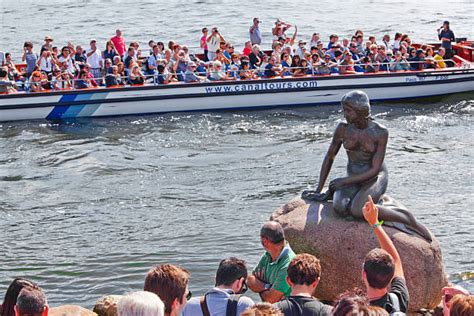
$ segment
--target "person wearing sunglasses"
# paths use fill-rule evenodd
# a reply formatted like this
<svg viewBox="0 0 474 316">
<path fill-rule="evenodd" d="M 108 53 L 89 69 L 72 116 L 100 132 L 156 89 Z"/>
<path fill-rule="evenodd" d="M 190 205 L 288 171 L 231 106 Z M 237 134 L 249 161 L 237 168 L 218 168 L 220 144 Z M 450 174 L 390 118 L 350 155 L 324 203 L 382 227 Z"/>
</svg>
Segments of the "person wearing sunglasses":
<svg viewBox="0 0 474 316">
<path fill-rule="evenodd" d="M 216 316 L 235 315 L 239 315 L 249 307 L 254 305 L 252 299 L 241 295 L 247 291 L 246 279 L 248 274 L 245 261 L 234 257 L 232 257 L 221 260 L 215 276 L 215 287 L 208 291 L 204 296 L 192 298 L 187 304 L 181 316 L 206 316 L 211 315 Z"/>
</svg>

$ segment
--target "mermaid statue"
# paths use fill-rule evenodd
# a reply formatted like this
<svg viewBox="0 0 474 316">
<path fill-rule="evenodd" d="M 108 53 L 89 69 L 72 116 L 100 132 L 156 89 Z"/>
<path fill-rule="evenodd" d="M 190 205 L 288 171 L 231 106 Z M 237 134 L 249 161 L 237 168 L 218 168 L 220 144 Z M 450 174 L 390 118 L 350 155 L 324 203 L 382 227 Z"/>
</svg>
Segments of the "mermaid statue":
<svg viewBox="0 0 474 316">
<path fill-rule="evenodd" d="M 368 96 L 363 91 L 352 91 L 343 96 L 341 102 L 346 122 L 339 123 L 321 167 L 319 182 L 316 189 L 312 191 L 308 190 L 303 192 L 302 199 L 324 202 L 332 199 L 334 211 L 339 215 L 345 217 L 350 215 L 356 218 L 363 218 L 362 208 L 367 201 L 369 194 L 378 205 L 380 219 L 393 224 L 392 226 L 407 232 L 415 232 L 430 242 L 432 238 L 428 229 L 418 222 L 410 211 L 385 195 L 388 182 L 388 173 L 384 161 L 388 138 L 388 130 L 373 120 L 370 115 L 371 108 Z M 347 176 L 330 181 L 329 188 L 326 192 L 322 192 L 334 160 L 342 145 L 348 155 Z"/>
</svg>

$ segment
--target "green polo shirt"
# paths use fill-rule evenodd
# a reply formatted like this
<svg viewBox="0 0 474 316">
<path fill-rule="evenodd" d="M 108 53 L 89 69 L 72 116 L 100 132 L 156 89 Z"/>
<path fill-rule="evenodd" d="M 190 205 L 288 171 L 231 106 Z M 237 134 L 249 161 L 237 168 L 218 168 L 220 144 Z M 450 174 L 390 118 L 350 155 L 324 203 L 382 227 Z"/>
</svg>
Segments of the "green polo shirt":
<svg viewBox="0 0 474 316">
<path fill-rule="evenodd" d="M 286 280 L 288 267 L 291 261 L 295 256 L 295 254 L 291 248 L 289 244 L 286 244 L 281 253 L 279 257 L 273 262 L 272 261 L 271 255 L 267 252 L 262 256 L 257 266 L 254 268 L 253 273 L 255 273 L 263 270 L 263 279 L 262 281 L 268 284 L 271 284 L 272 288 L 281 292 L 284 293 L 284 296 L 289 296 L 291 292 L 291 289 Z"/>
</svg>

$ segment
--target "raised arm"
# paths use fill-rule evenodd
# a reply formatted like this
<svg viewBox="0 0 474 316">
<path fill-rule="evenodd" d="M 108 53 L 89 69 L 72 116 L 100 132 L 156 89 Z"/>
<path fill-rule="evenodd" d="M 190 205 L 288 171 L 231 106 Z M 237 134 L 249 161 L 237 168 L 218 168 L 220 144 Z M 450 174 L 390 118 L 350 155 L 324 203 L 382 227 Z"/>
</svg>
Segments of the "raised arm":
<svg viewBox="0 0 474 316">
<path fill-rule="evenodd" d="M 380 247 L 386 251 L 392 256 L 394 263 L 395 269 L 394 273 L 394 277 L 399 277 L 404 278 L 404 274 L 401 260 L 398 252 L 390 238 L 386 233 L 383 228 L 380 224 L 378 218 L 378 210 L 372 199 L 372 198 L 369 194 L 368 198 L 368 202 L 366 202 L 363 208 L 363 214 L 365 219 L 370 226 L 374 228 L 374 232 L 378 240 Z"/>
<path fill-rule="evenodd" d="M 346 126 L 344 123 L 340 123 L 337 127 L 332 140 L 329 148 L 327 154 L 326 154 L 321 167 L 318 186 L 316 191 L 319 193 L 321 192 L 323 188 L 330 171 L 332 167 L 333 162 L 338 152 L 341 147 Z"/>
</svg>

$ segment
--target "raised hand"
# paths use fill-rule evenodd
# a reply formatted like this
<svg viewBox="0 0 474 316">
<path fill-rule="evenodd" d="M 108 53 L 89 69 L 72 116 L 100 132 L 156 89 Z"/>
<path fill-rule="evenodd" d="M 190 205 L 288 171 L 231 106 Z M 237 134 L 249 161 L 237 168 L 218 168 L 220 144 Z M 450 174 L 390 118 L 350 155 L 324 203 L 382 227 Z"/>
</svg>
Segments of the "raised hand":
<svg viewBox="0 0 474 316">
<path fill-rule="evenodd" d="M 372 226 L 378 223 L 378 210 L 372 199 L 372 198 L 369 194 L 368 199 L 363 208 L 363 215 L 368 224 Z"/>
</svg>

